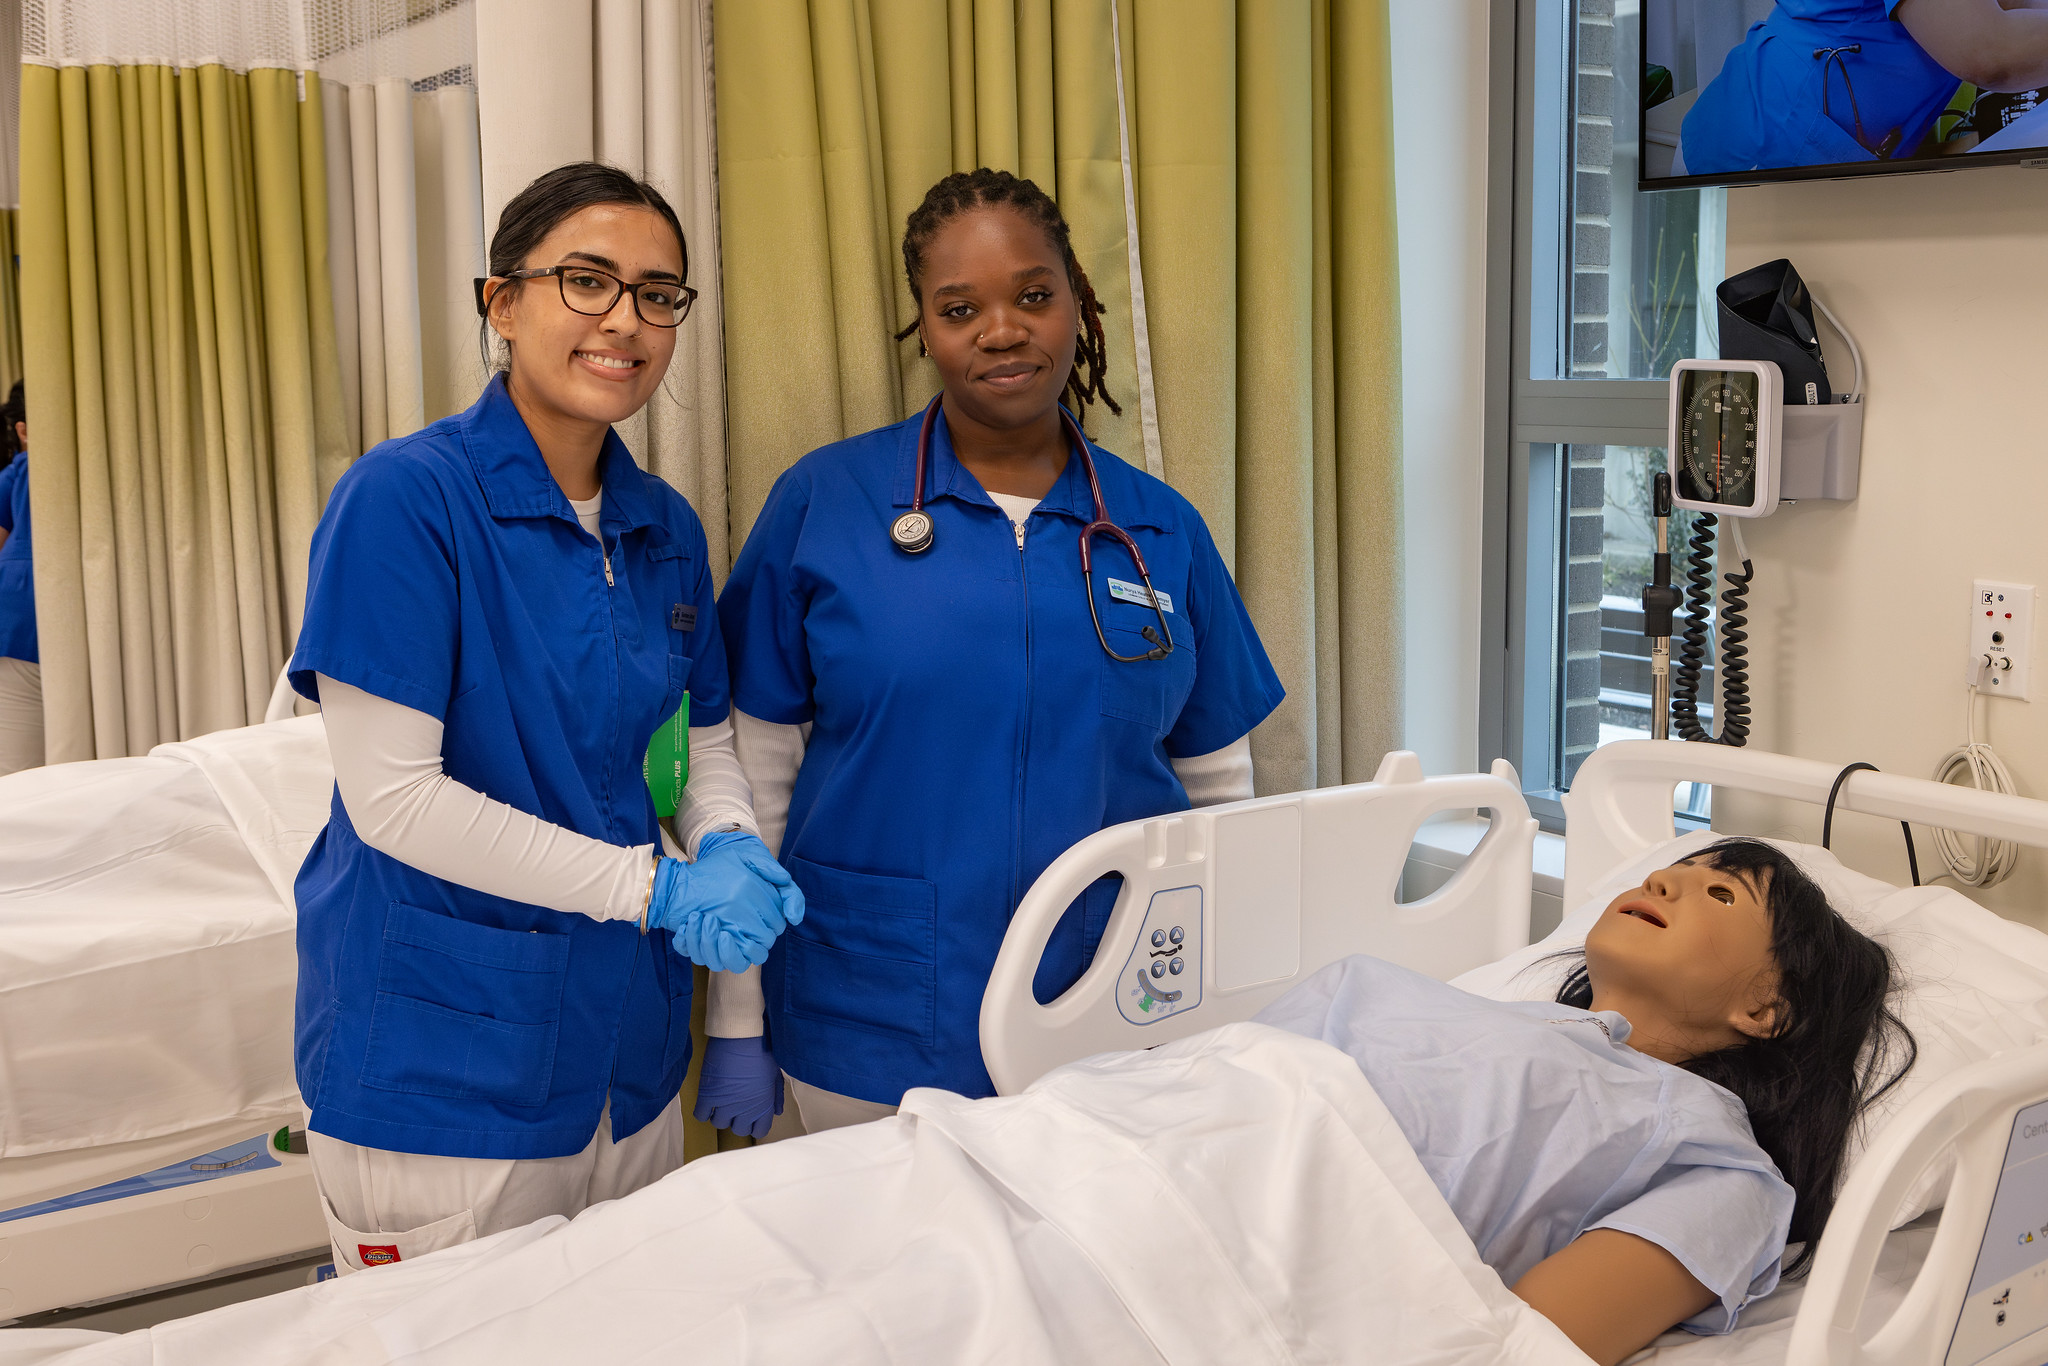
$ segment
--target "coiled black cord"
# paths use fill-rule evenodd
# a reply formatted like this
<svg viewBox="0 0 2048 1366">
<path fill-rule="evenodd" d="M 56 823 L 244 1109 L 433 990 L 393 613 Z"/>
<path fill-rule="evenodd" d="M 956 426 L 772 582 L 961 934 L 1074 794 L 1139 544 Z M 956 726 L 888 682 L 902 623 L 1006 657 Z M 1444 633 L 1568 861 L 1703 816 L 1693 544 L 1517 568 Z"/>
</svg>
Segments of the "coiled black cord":
<svg viewBox="0 0 2048 1366">
<path fill-rule="evenodd" d="M 1713 514 L 1697 513 L 1686 557 L 1686 622 L 1680 637 L 1678 659 L 1673 663 L 1672 698 L 1673 729 L 1680 739 L 1741 747 L 1746 743 L 1751 713 L 1746 666 L 1746 604 L 1754 569 L 1745 560 L 1739 573 L 1728 574 L 1721 607 L 1723 629 L 1719 665 L 1721 734 L 1710 734 L 1699 718 L 1698 695 L 1706 659 L 1714 581 L 1713 550 L 1718 520 Z"/>
</svg>

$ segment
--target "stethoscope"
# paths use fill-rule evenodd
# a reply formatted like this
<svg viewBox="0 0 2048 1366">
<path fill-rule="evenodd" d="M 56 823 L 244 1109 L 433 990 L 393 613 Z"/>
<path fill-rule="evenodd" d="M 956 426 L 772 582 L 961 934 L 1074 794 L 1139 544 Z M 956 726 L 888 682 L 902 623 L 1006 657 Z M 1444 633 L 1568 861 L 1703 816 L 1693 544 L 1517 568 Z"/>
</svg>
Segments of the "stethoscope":
<svg viewBox="0 0 2048 1366">
<path fill-rule="evenodd" d="M 1094 518 L 1080 533 L 1079 552 L 1090 616 L 1103 651 L 1119 663 L 1165 659 L 1174 649 L 1170 627 L 1137 544 L 1127 532 L 1109 519 L 1097 474 L 1086 438 L 1070 413 L 1062 406 L 1059 411 L 1070 443 L 1085 472 L 1093 500 Z M 1148 625 L 1140 632 L 1155 648 L 1142 655 L 1121 655 L 1109 645 L 1101 624 L 1092 589 L 1092 539 L 1098 535 L 1108 535 L 1129 551 L 1159 623 L 1159 633 Z M 911 509 L 895 519 L 888 531 L 893 544 L 906 554 L 919 555 L 932 548 L 935 523 L 923 507 L 931 438 L 943 395 L 934 398 L 924 412 L 916 451 L 915 478 Z"/>
<path fill-rule="evenodd" d="M 1864 149 L 1880 160 L 1888 159 L 1898 150 L 1903 128 L 1895 128 L 1880 142 L 1873 144 L 1866 135 L 1845 54 L 1861 55 L 1862 45 L 1858 43 L 1831 47 L 1814 48 L 1812 58 L 1822 64 L 1823 116 L 1831 117 L 1829 105 L 1829 72 L 1839 68 L 1852 109 L 1853 137 Z"/>
</svg>

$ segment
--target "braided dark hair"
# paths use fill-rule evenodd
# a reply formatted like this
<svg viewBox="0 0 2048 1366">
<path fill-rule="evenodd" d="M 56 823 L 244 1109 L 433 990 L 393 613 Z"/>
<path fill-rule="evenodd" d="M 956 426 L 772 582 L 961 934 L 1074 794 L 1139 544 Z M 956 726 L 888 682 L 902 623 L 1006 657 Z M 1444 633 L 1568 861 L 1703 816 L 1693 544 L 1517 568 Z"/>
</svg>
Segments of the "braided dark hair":
<svg viewBox="0 0 2048 1366">
<path fill-rule="evenodd" d="M 970 172 L 954 172 L 935 183 L 907 220 L 902 250 L 909 286 L 921 312 L 924 252 L 943 226 L 968 211 L 988 207 L 1012 208 L 1045 231 L 1063 259 L 1069 282 L 1078 302 L 1081 326 L 1075 363 L 1064 390 L 1077 410 L 1099 398 L 1113 414 L 1121 415 L 1121 409 L 1106 387 L 1107 351 L 1102 321 L 1103 310 L 1070 244 L 1070 229 L 1054 200 L 1032 181 L 1001 170 L 982 167 Z M 920 330 L 921 316 L 895 335 L 900 342 Z"/>
</svg>

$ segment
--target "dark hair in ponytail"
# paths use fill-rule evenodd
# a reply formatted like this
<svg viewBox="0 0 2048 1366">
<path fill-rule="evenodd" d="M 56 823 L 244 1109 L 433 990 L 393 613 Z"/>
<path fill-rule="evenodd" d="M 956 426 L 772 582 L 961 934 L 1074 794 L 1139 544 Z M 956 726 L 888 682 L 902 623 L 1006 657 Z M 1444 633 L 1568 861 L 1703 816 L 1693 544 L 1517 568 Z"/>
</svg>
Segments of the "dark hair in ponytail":
<svg viewBox="0 0 2048 1366">
<path fill-rule="evenodd" d="M 1894 964 L 1886 948 L 1856 930 L 1832 908 L 1821 889 L 1789 856 L 1770 844 L 1750 839 L 1724 839 L 1690 857 L 1757 886 L 1767 903 L 1781 1014 L 1773 1034 L 1691 1059 L 1682 1066 L 1733 1093 L 1746 1105 L 1754 1137 L 1796 1193 L 1788 1240 L 1805 1246 L 1785 1272 L 1794 1275 L 1809 1263 L 1834 1205 L 1852 1130 L 1865 1109 L 1900 1081 L 1917 1058 L 1917 1044 L 1889 1006 Z M 1557 1002 L 1590 1009 L 1593 987 L 1582 959 L 1556 994 Z"/>
<path fill-rule="evenodd" d="M 18 380 L 12 386 L 4 403 L 0 405 L 0 426 L 4 426 L 4 431 L 0 431 L 0 469 L 4 469 L 23 450 L 16 432 L 16 424 L 27 420 L 25 404 L 25 382 Z"/>
<path fill-rule="evenodd" d="M 566 164 L 540 175 L 505 205 L 490 244 L 487 269 L 493 278 L 522 269 L 527 258 L 560 223 L 587 207 L 610 204 L 648 208 L 658 213 L 674 230 L 682 256 L 682 277 L 687 283 L 689 272 L 688 243 L 676 212 L 656 186 L 622 169 L 599 162 L 587 161 Z M 493 333 L 487 315 L 479 328 L 486 371 L 508 368 L 510 347 L 503 358 L 495 358 L 490 351 Z M 512 280 L 500 286 L 500 292 L 520 288 L 531 282 Z M 481 281 L 477 285 L 478 312 L 485 313 Z"/>
<path fill-rule="evenodd" d="M 1077 411 L 1099 398 L 1115 415 L 1122 411 L 1106 387 L 1107 351 L 1101 319 L 1104 312 L 1071 246 L 1069 226 L 1052 198 L 1033 181 L 984 166 L 973 171 L 952 173 L 933 185 L 907 221 L 902 251 L 910 289 L 921 310 L 924 251 L 947 223 L 971 210 L 987 207 L 1011 207 L 1045 231 L 1062 258 L 1079 309 L 1081 328 L 1075 363 L 1064 390 Z M 919 331 L 921 319 L 915 319 L 895 336 L 900 341 Z"/>
</svg>

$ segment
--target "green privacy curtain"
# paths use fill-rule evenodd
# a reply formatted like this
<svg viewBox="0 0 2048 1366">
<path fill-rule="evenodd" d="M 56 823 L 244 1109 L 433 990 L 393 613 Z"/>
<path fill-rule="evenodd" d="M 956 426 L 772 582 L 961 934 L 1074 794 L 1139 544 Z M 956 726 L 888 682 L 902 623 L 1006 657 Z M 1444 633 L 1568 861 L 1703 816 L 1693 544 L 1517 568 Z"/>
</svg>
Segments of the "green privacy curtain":
<svg viewBox="0 0 2048 1366">
<path fill-rule="evenodd" d="M 1129 118 L 1165 476 L 1204 512 L 1290 694 L 1253 740 L 1261 792 L 1368 780 L 1384 752 L 1400 746 L 1403 705 L 1399 321 L 1387 0 L 1122 0 Z"/>
<path fill-rule="evenodd" d="M 1368 777 L 1382 752 L 1399 744 L 1402 711 L 1398 323 L 1386 0 L 1114 0 L 1037 0 L 717 0 L 715 42 L 733 545 L 736 550 L 776 475 L 807 450 L 900 418 L 938 387 L 932 370 L 890 335 L 913 314 L 897 251 L 904 220 L 930 184 L 950 171 L 986 164 L 1030 177 L 1055 194 L 1074 229 L 1075 248 L 1107 311 L 1112 381 L 1125 417 L 1091 416 L 1092 435 L 1136 464 L 1148 464 L 1136 376 L 1147 350 L 1156 400 L 1159 469 L 1208 519 L 1287 687 L 1289 700 L 1253 737 L 1260 791 L 1285 791 Z M 1129 150 L 1148 348 L 1139 348 L 1121 154 Z M 1125 94 L 1120 137 L 1117 53 Z"/>
<path fill-rule="evenodd" d="M 327 212 L 318 78 L 289 70 L 25 65 L 22 74 L 22 325 L 39 343 L 26 357 L 32 445 L 31 496 L 36 512 L 35 567 L 49 762 L 140 754 L 158 743 L 259 720 L 302 618 L 310 536 L 320 511 L 318 471 L 347 461 L 327 252 Z"/>
</svg>

